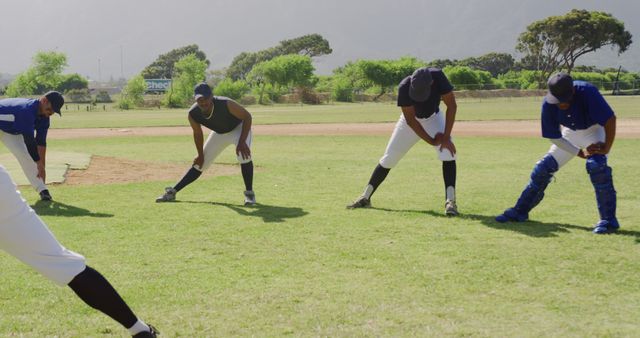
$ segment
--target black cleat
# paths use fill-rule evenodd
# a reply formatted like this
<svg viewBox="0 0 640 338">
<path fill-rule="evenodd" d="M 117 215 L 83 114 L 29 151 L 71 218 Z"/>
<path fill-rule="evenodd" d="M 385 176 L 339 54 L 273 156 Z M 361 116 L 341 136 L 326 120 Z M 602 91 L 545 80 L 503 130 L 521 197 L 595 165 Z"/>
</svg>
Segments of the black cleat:
<svg viewBox="0 0 640 338">
<path fill-rule="evenodd" d="M 44 190 L 43 190 L 39 193 L 41 201 L 52 201 L 52 197 L 48 190 L 46 189 Z"/>
<path fill-rule="evenodd" d="M 155 338 L 159 335 L 160 335 L 159 331 L 157 331 L 157 329 L 151 325 L 148 325 L 150 329 L 150 331 L 144 331 L 137 334 L 131 337 L 138 338 Z"/>
</svg>

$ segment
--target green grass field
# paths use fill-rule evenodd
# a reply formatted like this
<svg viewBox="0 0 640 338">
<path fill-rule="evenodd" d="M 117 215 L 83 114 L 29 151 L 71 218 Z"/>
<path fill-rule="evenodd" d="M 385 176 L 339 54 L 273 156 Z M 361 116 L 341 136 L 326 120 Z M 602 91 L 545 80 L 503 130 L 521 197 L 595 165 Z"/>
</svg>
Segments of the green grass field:
<svg viewBox="0 0 640 338">
<path fill-rule="evenodd" d="M 324 105 L 296 105 L 248 106 L 247 109 L 253 114 L 255 124 L 310 123 L 342 123 L 389 122 L 396 121 L 400 112 L 394 101 L 385 103 L 360 103 L 348 104 L 340 103 Z M 145 126 L 175 126 L 188 125 L 185 109 L 155 109 L 120 111 L 107 106 L 105 112 L 100 105 L 98 110 L 87 112 L 80 105 L 80 110 L 76 110 L 78 106 L 71 103 L 62 113 L 63 117 L 53 116 L 52 128 L 140 127 Z M 458 99 L 458 109 L 457 120 L 534 120 L 539 118 L 541 97 L 522 97 L 520 98 Z M 610 96 L 606 98 L 620 118 L 640 118 L 640 96 Z"/>
<path fill-rule="evenodd" d="M 546 152 L 549 142 L 536 138 L 458 137 L 458 201 L 461 217 L 443 217 L 443 188 L 440 164 L 431 148 L 420 145 L 412 149 L 373 196 L 373 209 L 345 210 L 345 205 L 360 194 L 387 143 L 387 136 L 255 136 L 253 150 L 256 166 L 255 188 L 259 206 L 243 207 L 241 175 L 213 177 L 199 180 L 178 194 L 178 203 L 154 204 L 154 198 L 175 181 L 51 187 L 56 201 L 49 205 L 38 203 L 35 192 L 25 186 L 22 193 L 65 246 L 86 256 L 88 264 L 105 274 L 141 318 L 157 326 L 165 337 L 383 336 L 472 337 L 635 337 L 640 329 L 640 291 L 637 286 L 640 267 L 640 228 L 638 221 L 640 182 L 636 176 L 638 139 L 617 139 L 610 160 L 618 193 L 618 216 L 623 229 L 616 235 L 594 236 L 589 229 L 598 220 L 593 189 L 581 159 L 573 160 L 557 174 L 543 202 L 532 212 L 530 222 L 506 225 L 493 222 L 493 217 L 515 202 L 535 162 Z M 84 305 L 69 288 L 59 288 L 6 253 L 0 253 L 0 336 L 48 337 L 125 336 L 127 332 L 107 317 Z M 50 140 L 51 149 L 149 161 L 188 163 L 194 155 L 190 136 Z M 235 156 L 229 147 L 217 162 L 234 164 Z M 135 124 L 135 119 L 124 118 L 123 123 Z"/>
</svg>

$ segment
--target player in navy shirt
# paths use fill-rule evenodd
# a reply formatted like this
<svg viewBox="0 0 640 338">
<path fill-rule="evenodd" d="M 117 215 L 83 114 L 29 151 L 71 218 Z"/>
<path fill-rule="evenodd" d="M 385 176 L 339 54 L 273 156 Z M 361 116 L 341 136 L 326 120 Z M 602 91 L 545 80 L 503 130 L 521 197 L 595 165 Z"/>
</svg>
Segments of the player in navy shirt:
<svg viewBox="0 0 640 338">
<path fill-rule="evenodd" d="M 372 195 L 384 180 L 389 172 L 415 144 L 421 140 L 432 146 L 442 164 L 443 177 L 445 189 L 445 214 L 449 216 L 457 216 L 458 212 L 455 197 L 456 169 L 456 149 L 451 134 L 457 109 L 453 87 L 441 69 L 424 67 L 416 70 L 412 75 L 405 78 L 399 83 L 397 104 L 400 108 L 402 113 L 395 127 L 384 154 L 372 174 L 362 194 L 353 202 L 346 207 L 350 209 L 371 207 L 370 199 Z M 439 107 L 441 100 L 446 105 L 446 111 L 442 112 Z"/>
<path fill-rule="evenodd" d="M 29 182 L 40 195 L 41 199 L 47 201 L 52 199 L 45 183 L 46 179 L 46 138 L 50 123 L 50 117 L 54 112 L 60 114 L 60 109 L 64 103 L 64 99 L 59 92 L 52 91 L 47 93 L 38 99 L 14 98 L 0 100 L 0 139 L 16 158 Z"/>
<path fill-rule="evenodd" d="M 528 213 L 544 198 L 544 191 L 555 172 L 575 156 L 586 159 L 586 167 L 595 191 L 600 220 L 595 226 L 593 232 L 597 234 L 611 233 L 618 230 L 619 224 L 616 215 L 616 192 L 613 185 L 612 170 L 607 164 L 607 155 L 610 151 L 615 139 L 616 125 L 616 116 L 596 87 L 584 81 L 574 81 L 568 74 L 559 73 L 550 77 L 548 83 L 549 90 L 543 102 L 541 117 L 542 136 L 553 143 L 549 151 L 534 167 L 530 180 L 514 207 L 509 209 L 495 218 L 499 222 L 528 220 Z"/>
</svg>

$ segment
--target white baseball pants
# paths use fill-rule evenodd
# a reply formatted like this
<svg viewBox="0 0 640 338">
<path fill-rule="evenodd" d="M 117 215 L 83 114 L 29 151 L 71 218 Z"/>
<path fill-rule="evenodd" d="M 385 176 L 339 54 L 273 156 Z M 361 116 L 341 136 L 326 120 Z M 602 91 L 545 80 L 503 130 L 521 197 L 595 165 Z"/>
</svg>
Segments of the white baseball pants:
<svg viewBox="0 0 640 338">
<path fill-rule="evenodd" d="M 47 188 L 42 179 L 37 176 L 38 174 L 37 164 L 33 160 L 30 155 L 24 142 L 24 139 L 22 135 L 13 135 L 0 130 L 0 139 L 3 143 L 10 151 L 18 161 L 25 175 L 34 189 L 39 193 Z"/>
<path fill-rule="evenodd" d="M 584 130 L 572 130 L 562 126 L 561 131 L 563 138 L 567 139 L 570 143 L 579 148 L 585 148 L 592 144 L 606 141 L 605 140 L 605 131 L 603 126 L 596 124 Z M 566 151 L 553 144 L 547 152 L 557 161 L 559 169 L 577 155 Z"/>
<path fill-rule="evenodd" d="M 203 173 L 208 168 L 224 149 L 231 145 L 237 145 L 242 131 L 243 122 L 240 124 L 230 132 L 223 134 L 219 134 L 213 131 L 212 130 L 204 144 L 203 150 L 204 154 L 204 160 L 202 169 Z M 252 133 L 250 130 L 246 139 L 246 143 L 249 148 L 251 148 L 252 138 Z M 238 162 L 242 164 L 250 162 L 252 158 L 243 159 L 241 155 L 237 155 Z"/>
<path fill-rule="evenodd" d="M 24 200 L 4 167 L 0 165 L 0 248 L 36 270 L 59 285 L 64 286 L 85 269 L 85 258 L 81 255 L 67 249 L 61 245 L 36 213 Z"/>
<path fill-rule="evenodd" d="M 384 154 L 378 163 L 383 167 L 389 169 L 394 168 L 402 158 L 417 142 L 422 140 L 407 123 L 403 114 L 401 114 L 390 139 Z M 427 118 L 418 118 L 417 120 L 422 126 L 429 136 L 434 137 L 438 133 L 444 133 L 445 127 L 445 118 L 444 113 L 440 111 Z M 456 155 L 452 155 L 448 150 L 441 151 L 439 146 L 433 146 L 433 147 L 441 161 L 451 161 L 456 159 Z"/>
</svg>

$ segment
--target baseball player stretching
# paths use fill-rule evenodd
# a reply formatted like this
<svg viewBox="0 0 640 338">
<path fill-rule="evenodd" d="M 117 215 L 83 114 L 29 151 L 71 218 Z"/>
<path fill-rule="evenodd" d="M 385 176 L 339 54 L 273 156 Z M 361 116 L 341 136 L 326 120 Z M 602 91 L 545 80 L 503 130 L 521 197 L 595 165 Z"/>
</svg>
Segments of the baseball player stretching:
<svg viewBox="0 0 640 338">
<path fill-rule="evenodd" d="M 547 154 L 537 162 L 531 174 L 529 182 L 521 194 L 514 207 L 508 209 L 502 214 L 496 217 L 497 222 L 515 221 L 520 222 L 527 220 L 529 212 L 544 198 L 544 191 L 555 173 L 570 160 L 576 156 L 586 159 L 586 170 L 594 187 L 600 219 L 594 227 L 593 232 L 597 234 L 604 234 L 616 232 L 620 226 L 616 217 L 616 192 L 613 185 L 612 170 L 607 164 L 607 156 L 615 139 L 616 125 L 616 118 L 613 111 L 595 86 L 583 81 L 573 81 L 569 74 L 560 73 L 550 76 L 548 83 L 548 92 L 543 101 L 541 117 L 542 127 L 542 136 L 549 139 L 553 144 Z"/>
<path fill-rule="evenodd" d="M 97 271 L 85 264 L 85 258 L 81 255 L 67 249 L 61 245 L 36 213 L 24 200 L 4 167 L 0 165 L 0 248 L 36 270 L 40 273 L 60 286 L 68 285 L 86 304 L 104 313 L 124 326 L 135 337 L 156 337 L 156 330 L 137 318 L 110 283 Z"/>
<path fill-rule="evenodd" d="M 46 151 L 46 138 L 50 123 L 50 117 L 54 112 L 60 114 L 60 109 L 64 103 L 64 99 L 59 92 L 50 91 L 38 99 L 13 98 L 0 100 L 0 138 L 4 144 L 8 148 L 18 161 L 25 175 L 30 183 L 39 194 L 42 201 L 50 201 L 52 198 L 46 185 L 46 171 L 45 167 Z"/>
<path fill-rule="evenodd" d="M 361 196 L 348 206 L 348 209 L 368 207 L 372 206 L 370 200 L 372 195 L 384 180 L 389 172 L 409 150 L 413 146 L 421 139 L 434 147 L 439 158 L 442 162 L 443 175 L 445 187 L 445 214 L 451 216 L 458 215 L 455 197 L 456 165 L 456 149 L 451 137 L 457 109 L 453 88 L 445 75 L 440 69 L 432 68 L 420 68 L 399 83 L 397 105 L 401 107 L 402 113 L 395 127 L 384 154 L 380 160 Z M 445 117 L 438 107 L 441 100 L 445 103 L 447 107 Z"/>
<path fill-rule="evenodd" d="M 253 182 L 253 164 L 250 149 L 252 138 L 251 128 L 252 122 L 252 116 L 247 110 L 231 99 L 224 97 L 213 96 L 211 88 L 205 83 L 200 83 L 194 87 L 194 97 L 197 101 L 190 109 L 188 113 L 188 119 L 193 131 L 193 136 L 197 153 L 192 166 L 178 183 L 173 187 L 167 187 L 164 194 L 157 198 L 155 202 L 163 202 L 174 201 L 178 191 L 194 181 L 210 166 L 218 155 L 227 147 L 232 144 L 236 146 L 237 159 L 241 165 L 241 170 L 245 186 L 244 196 L 246 205 L 255 205 L 256 201 L 252 186 Z M 202 125 L 212 130 L 205 143 L 204 141 Z"/>
</svg>

